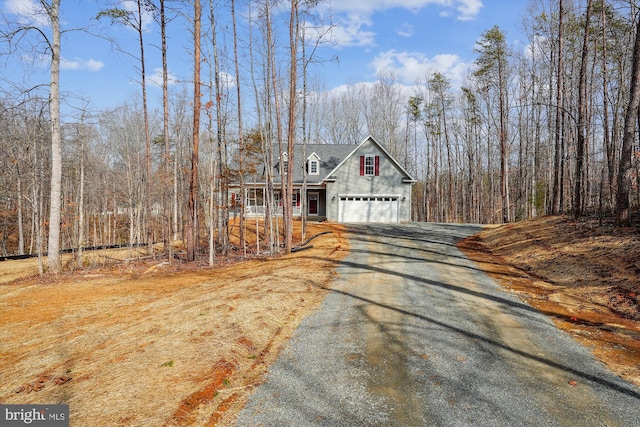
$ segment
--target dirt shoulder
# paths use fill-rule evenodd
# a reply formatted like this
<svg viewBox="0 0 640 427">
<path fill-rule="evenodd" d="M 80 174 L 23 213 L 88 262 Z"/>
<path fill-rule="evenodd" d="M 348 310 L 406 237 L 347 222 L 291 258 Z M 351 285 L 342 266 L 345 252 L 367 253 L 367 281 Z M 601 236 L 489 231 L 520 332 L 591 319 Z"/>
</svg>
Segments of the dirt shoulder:
<svg viewBox="0 0 640 427">
<path fill-rule="evenodd" d="M 591 350 L 596 357 L 623 378 L 640 386 L 640 231 L 636 228 L 618 228 L 608 225 L 601 225 L 594 221 L 577 222 L 567 217 L 549 217 L 486 228 L 482 233 L 460 242 L 459 247 L 503 287 L 517 294 L 531 305 L 552 318 L 555 324 Z"/>
<path fill-rule="evenodd" d="M 313 248 L 282 257 L 257 259 L 197 269 L 178 263 L 171 265 L 142 262 L 119 263 L 109 267 L 89 269 L 44 280 L 34 277 L 6 280 L 0 286 L 0 402 L 8 404 L 47 403 L 66 403 L 70 405 L 72 426 L 91 426 L 99 419 L 101 425 L 117 426 L 178 425 L 227 425 L 255 387 L 301 320 L 325 298 L 325 287 L 335 279 L 335 260 L 344 257 L 349 247 L 341 226 L 327 224 L 310 225 L 308 235 L 330 231 L 312 241 Z"/>
</svg>

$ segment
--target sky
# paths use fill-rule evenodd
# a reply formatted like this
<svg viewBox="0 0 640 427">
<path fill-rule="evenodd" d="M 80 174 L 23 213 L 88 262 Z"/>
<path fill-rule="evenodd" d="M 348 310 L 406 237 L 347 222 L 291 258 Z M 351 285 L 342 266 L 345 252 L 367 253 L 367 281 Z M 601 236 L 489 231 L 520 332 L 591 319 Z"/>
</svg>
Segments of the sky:
<svg viewBox="0 0 640 427">
<path fill-rule="evenodd" d="M 328 91 L 363 82 L 374 82 L 381 73 L 393 72 L 399 83 L 409 86 L 434 71 L 439 71 L 451 81 L 453 88 L 459 87 L 476 57 L 474 46 L 482 33 L 497 25 L 506 35 L 508 43 L 517 50 L 527 45 L 520 26 L 530 0 L 330 0 L 324 0 L 316 11 L 323 33 L 330 28 L 316 54 L 317 62 L 310 74 L 316 86 Z M 110 7 L 132 8 L 135 2 L 114 0 L 61 0 L 61 26 L 68 31 L 63 35 L 61 86 L 63 94 L 71 95 L 66 103 L 76 105 L 88 103 L 91 109 L 114 108 L 139 93 L 138 63 L 129 53 L 137 54 L 137 34 L 129 28 L 111 23 L 109 19 L 95 20 L 97 13 Z M 20 51 L 10 56 L 0 54 L 0 88 L 19 81 L 23 86 L 48 80 L 48 66 L 39 53 L 23 42 Z M 185 20 L 177 17 L 169 26 L 169 75 L 173 82 L 192 80 L 191 58 L 192 46 L 191 33 Z M 50 29 L 36 0 L 0 0 L 0 9 L 5 18 L 11 21 L 39 27 L 46 33 Z M 161 81 L 161 60 L 158 48 L 158 27 L 149 18 L 145 23 L 145 37 L 148 41 L 146 67 L 150 100 L 160 100 L 161 91 L 154 81 Z M 274 23 L 285 26 L 289 12 L 275 10 Z M 224 24 L 229 12 L 226 8 L 218 17 L 228 34 L 231 28 Z M 247 28 L 246 20 L 239 16 L 239 30 Z M 240 11 L 246 0 L 236 0 L 237 7 Z M 278 42 L 287 43 L 286 35 L 283 31 Z M 246 67 L 247 59 L 243 58 L 242 65 Z M 234 73 L 230 65 L 227 73 Z"/>
</svg>

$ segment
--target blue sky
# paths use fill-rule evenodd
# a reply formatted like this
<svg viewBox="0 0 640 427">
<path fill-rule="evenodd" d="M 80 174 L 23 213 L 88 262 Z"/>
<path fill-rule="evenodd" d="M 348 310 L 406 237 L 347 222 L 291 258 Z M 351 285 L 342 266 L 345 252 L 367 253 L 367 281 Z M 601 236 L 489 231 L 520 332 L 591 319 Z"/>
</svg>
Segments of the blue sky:
<svg viewBox="0 0 640 427">
<path fill-rule="evenodd" d="M 529 0 L 332 0 L 330 7 L 326 0 L 316 13 L 323 18 L 324 29 L 331 23 L 332 28 L 328 42 L 318 53 L 318 59 L 338 58 L 318 64 L 312 72 L 313 79 L 327 91 L 343 85 L 375 81 L 380 72 L 394 72 L 401 84 L 410 85 L 433 70 L 440 71 L 452 81 L 454 87 L 458 86 L 475 58 L 473 48 L 481 33 L 497 25 L 506 33 L 508 42 L 518 49 L 526 43 L 519 27 Z M 77 97 L 82 96 L 91 100 L 91 106 L 98 109 L 114 107 L 138 93 L 136 62 L 103 39 L 78 30 L 65 34 L 63 39 L 61 87 L 63 92 Z M 108 20 L 97 21 L 93 19 L 100 10 L 119 4 L 123 8 L 133 7 L 133 2 L 82 0 L 62 0 L 62 28 L 88 28 L 91 32 L 114 38 L 124 50 L 137 53 L 136 34 L 130 29 L 111 24 Z M 0 73 L 5 80 L 0 80 L 0 87 L 8 85 L 7 80 L 29 83 L 48 81 L 48 69 L 35 52 L 26 49 L 18 55 L 0 57 Z M 171 23 L 169 39 L 169 74 L 176 80 L 191 80 L 191 36 L 185 20 L 177 19 Z M 36 25 L 48 32 L 48 26 L 39 12 L 38 0 L 0 0 L 1 13 L 8 19 Z M 147 75 L 150 80 L 159 79 L 160 54 L 157 48 L 147 46 Z M 145 34 L 150 44 L 157 44 L 158 28 L 151 21 Z M 161 96 L 159 87 L 149 84 L 149 96 L 152 101 Z M 274 21 L 284 23 L 288 17 L 285 10 Z M 236 0 L 237 8 L 241 13 L 246 0 Z M 228 13 L 226 7 L 219 19 L 224 20 Z M 282 33 L 281 40 L 286 43 L 286 35 Z"/>
<path fill-rule="evenodd" d="M 381 0 L 370 2 L 352 0 L 345 3 L 371 4 L 370 8 L 359 11 L 360 20 L 368 22 L 360 29 L 371 33 L 371 37 L 362 41 L 361 45 L 344 46 L 336 49 L 341 61 L 335 67 L 343 77 L 345 83 L 374 80 L 380 71 L 394 71 L 403 84 L 410 84 L 434 70 L 442 72 L 457 86 L 475 58 L 473 50 L 475 43 L 483 32 L 497 24 L 507 35 L 508 39 L 514 46 L 521 45 L 519 25 L 528 1 L 524 0 L 469 0 L 465 1 L 429 0 Z M 345 15 L 349 16 L 352 11 L 346 10 Z"/>
</svg>

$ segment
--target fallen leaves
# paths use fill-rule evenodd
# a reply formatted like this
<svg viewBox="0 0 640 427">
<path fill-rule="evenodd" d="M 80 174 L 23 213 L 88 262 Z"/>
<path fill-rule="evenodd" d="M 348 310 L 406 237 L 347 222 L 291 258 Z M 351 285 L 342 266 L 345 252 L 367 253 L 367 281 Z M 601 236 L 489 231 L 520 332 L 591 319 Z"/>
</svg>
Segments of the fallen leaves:
<svg viewBox="0 0 640 427">
<path fill-rule="evenodd" d="M 40 391 L 45 388 L 47 383 L 51 382 L 55 385 L 61 386 L 70 381 L 73 377 L 65 376 L 55 376 L 46 374 L 42 374 L 33 382 L 29 383 L 25 383 L 16 389 L 16 393 L 23 393 L 28 394 L 32 392 L 36 392 Z"/>
</svg>

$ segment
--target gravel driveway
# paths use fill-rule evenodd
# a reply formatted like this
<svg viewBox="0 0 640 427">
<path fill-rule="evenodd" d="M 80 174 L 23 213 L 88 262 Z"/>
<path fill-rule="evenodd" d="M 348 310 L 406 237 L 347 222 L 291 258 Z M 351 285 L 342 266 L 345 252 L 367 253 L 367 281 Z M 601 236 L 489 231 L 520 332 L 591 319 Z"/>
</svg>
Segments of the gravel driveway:
<svg viewBox="0 0 640 427">
<path fill-rule="evenodd" d="M 351 252 L 337 267 L 339 276 L 321 308 L 303 321 L 286 349 L 269 372 L 266 382 L 257 389 L 237 419 L 240 426 L 640 426 L 640 390 L 610 373 L 584 348 L 553 326 L 550 321 L 514 296 L 502 290 L 455 247 L 457 240 L 480 231 L 478 226 L 439 224 L 412 224 L 408 225 L 353 225 L 349 227 Z"/>
</svg>

